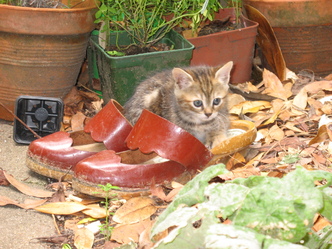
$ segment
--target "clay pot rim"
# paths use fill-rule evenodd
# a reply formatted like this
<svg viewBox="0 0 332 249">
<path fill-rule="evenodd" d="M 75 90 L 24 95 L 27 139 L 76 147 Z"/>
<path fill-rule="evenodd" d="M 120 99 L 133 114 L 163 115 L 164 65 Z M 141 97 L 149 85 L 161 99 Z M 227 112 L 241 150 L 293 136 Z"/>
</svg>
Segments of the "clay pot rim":
<svg viewBox="0 0 332 249">
<path fill-rule="evenodd" d="M 90 10 L 97 8 L 97 6 L 95 5 L 87 7 L 77 8 L 60 9 L 52 8 L 40 8 L 28 7 L 16 6 L 4 4 L 0 4 L 0 8 L 8 9 L 9 10 L 14 9 L 18 11 L 24 11 L 43 12 L 79 12 L 83 11 Z"/>
</svg>

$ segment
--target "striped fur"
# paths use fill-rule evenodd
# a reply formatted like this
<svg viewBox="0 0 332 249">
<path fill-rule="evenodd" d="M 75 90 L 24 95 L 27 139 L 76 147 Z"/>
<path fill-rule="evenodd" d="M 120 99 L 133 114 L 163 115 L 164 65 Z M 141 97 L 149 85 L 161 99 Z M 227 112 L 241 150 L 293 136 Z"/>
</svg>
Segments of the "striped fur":
<svg viewBox="0 0 332 249">
<path fill-rule="evenodd" d="M 143 109 L 147 109 L 152 112 L 163 117 L 181 127 L 189 132 L 210 148 L 214 146 L 226 137 L 226 133 L 229 126 L 229 116 L 227 106 L 228 84 L 233 63 L 229 62 L 223 66 L 215 68 L 203 66 L 183 68 L 176 68 L 158 73 L 144 81 L 137 87 L 135 92 L 131 99 L 124 105 L 124 113 L 127 119 L 133 124 L 135 124 Z"/>
</svg>

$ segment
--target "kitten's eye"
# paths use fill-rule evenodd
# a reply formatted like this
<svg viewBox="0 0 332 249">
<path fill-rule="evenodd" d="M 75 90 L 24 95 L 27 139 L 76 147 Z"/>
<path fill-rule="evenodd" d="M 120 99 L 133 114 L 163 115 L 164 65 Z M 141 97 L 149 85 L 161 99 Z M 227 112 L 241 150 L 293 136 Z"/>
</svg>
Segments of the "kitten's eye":
<svg viewBox="0 0 332 249">
<path fill-rule="evenodd" d="M 213 105 L 219 105 L 221 101 L 221 99 L 219 98 L 215 98 L 213 101 Z"/>
<path fill-rule="evenodd" d="M 197 107 L 201 107 L 203 104 L 201 100 L 196 100 L 194 101 L 193 102 L 194 106 Z"/>
</svg>

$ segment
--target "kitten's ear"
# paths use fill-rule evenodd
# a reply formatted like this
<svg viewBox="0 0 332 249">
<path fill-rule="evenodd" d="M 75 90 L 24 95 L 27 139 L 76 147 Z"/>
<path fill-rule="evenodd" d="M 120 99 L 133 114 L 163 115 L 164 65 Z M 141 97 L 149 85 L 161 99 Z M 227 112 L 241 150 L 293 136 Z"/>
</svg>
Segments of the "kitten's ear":
<svg viewBox="0 0 332 249">
<path fill-rule="evenodd" d="M 230 73 L 233 66 L 233 61 L 230 61 L 223 66 L 216 72 L 215 77 L 217 79 L 222 83 L 224 83 L 228 84 L 230 79 Z"/>
<path fill-rule="evenodd" d="M 183 89 L 188 87 L 192 84 L 193 80 L 192 76 L 183 70 L 184 69 L 178 68 L 174 68 L 172 71 L 172 73 L 173 77 L 176 82 L 176 83 L 180 89 Z"/>
</svg>

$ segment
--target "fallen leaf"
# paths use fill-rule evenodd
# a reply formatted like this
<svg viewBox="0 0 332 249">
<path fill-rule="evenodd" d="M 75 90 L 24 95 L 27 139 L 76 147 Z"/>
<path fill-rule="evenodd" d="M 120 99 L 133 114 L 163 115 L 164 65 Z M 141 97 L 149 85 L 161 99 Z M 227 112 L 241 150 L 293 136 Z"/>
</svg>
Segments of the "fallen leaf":
<svg viewBox="0 0 332 249">
<path fill-rule="evenodd" d="M 320 110 L 325 114 L 327 115 L 331 115 L 332 113 L 332 103 L 330 100 L 329 102 L 325 102 L 323 105 Z"/>
<path fill-rule="evenodd" d="M 89 205 L 85 206 L 89 209 L 83 210 L 82 211 L 83 213 L 93 218 L 98 219 L 105 218 L 106 216 L 106 212 L 105 208 L 100 207 L 98 204 L 91 204 L 93 205 Z"/>
<path fill-rule="evenodd" d="M 278 41 L 272 28 L 270 24 L 264 15 L 260 11 L 253 7 L 249 5 L 245 4 L 244 6 L 249 19 L 255 21 L 259 23 L 258 30 L 258 35 L 256 39 L 259 46 L 260 46 L 265 57 L 270 66 L 282 81 L 286 79 L 286 64 Z"/>
<path fill-rule="evenodd" d="M 78 222 L 80 222 L 76 219 L 72 219 L 74 220 L 67 219 L 66 221 L 65 219 L 64 227 L 65 229 L 69 229 L 74 231 L 78 229 Z"/>
<path fill-rule="evenodd" d="M 151 240 L 150 238 L 150 234 L 152 227 L 155 222 L 153 220 L 141 233 L 139 237 L 139 248 L 142 249 L 147 249 L 152 248 L 154 244 Z"/>
<path fill-rule="evenodd" d="M 231 158 L 227 161 L 226 168 L 226 169 L 231 171 L 233 169 L 239 164 L 243 166 L 245 163 L 245 159 L 241 153 L 235 153 L 235 154 L 231 156 Z"/>
<path fill-rule="evenodd" d="M 166 195 L 162 187 L 160 186 L 153 185 L 150 187 L 151 191 L 151 195 L 154 196 L 155 196 L 164 201 L 166 199 Z"/>
<path fill-rule="evenodd" d="M 260 175 L 260 170 L 255 167 L 247 166 L 243 166 L 245 167 L 238 168 L 232 171 L 234 175 L 234 178 L 247 178 L 253 175 Z"/>
<path fill-rule="evenodd" d="M 130 242 L 131 241 L 138 242 L 140 234 L 148 227 L 151 227 L 152 221 L 148 219 L 146 219 L 134 224 L 120 224 L 116 225 L 112 232 L 111 240 L 115 240 L 116 242 L 125 244 Z"/>
<path fill-rule="evenodd" d="M 25 203 L 19 203 L 18 201 L 14 200 L 11 199 L 5 196 L 0 196 L 0 206 L 10 205 L 14 205 L 24 209 L 31 209 L 39 206 L 43 204 L 48 200 L 46 199 L 30 200 L 28 199 L 23 202 Z"/>
<path fill-rule="evenodd" d="M 55 244 L 62 244 L 67 243 L 69 239 L 69 235 L 61 235 L 57 236 L 45 237 L 34 238 L 34 239 L 39 241 L 40 242 L 50 243 Z"/>
<path fill-rule="evenodd" d="M 35 210 L 43 213 L 53 214 L 62 215 L 68 215 L 73 214 L 79 212 L 88 208 L 88 207 L 80 203 L 74 202 L 55 202 L 53 203 L 49 203 L 39 207 L 35 208 Z"/>
<path fill-rule="evenodd" d="M 82 112 L 77 112 L 76 114 L 72 116 L 71 121 L 71 125 L 72 131 L 79 131 L 84 129 L 84 121 L 86 117 Z"/>
<path fill-rule="evenodd" d="M 279 125 L 274 125 L 270 128 L 269 132 L 269 136 L 273 139 L 279 141 L 283 139 L 284 137 L 284 132 L 277 126 Z"/>
<path fill-rule="evenodd" d="M 308 98 L 307 93 L 305 89 L 306 88 L 302 88 L 298 94 L 294 97 L 293 101 L 293 105 L 294 105 L 302 109 L 305 109 L 307 105 Z"/>
<path fill-rule="evenodd" d="M 4 171 L 2 170 L 0 170 L 0 186 L 9 186 L 10 184 L 4 175 Z"/>
<path fill-rule="evenodd" d="M 130 224 L 135 223 L 148 218 L 153 214 L 154 214 L 157 209 L 154 204 L 154 202 L 151 198 L 147 197 L 136 197 L 129 200 L 114 213 L 113 219 L 115 222 L 120 223 Z"/>
<path fill-rule="evenodd" d="M 171 190 L 168 194 L 165 199 L 165 202 L 171 202 L 183 187 L 184 186 L 176 188 L 175 188 Z"/>
<path fill-rule="evenodd" d="M 103 244 L 103 249 L 111 249 L 120 248 L 120 247 L 122 244 L 112 241 L 106 241 L 104 245 Z"/>
<path fill-rule="evenodd" d="M 332 137 L 328 136 L 331 134 L 331 131 L 329 130 L 327 125 L 322 125 L 319 129 L 316 135 L 313 139 L 310 140 L 309 145 L 311 145 L 313 144 L 322 142 L 330 138 L 331 139 Z"/>
<path fill-rule="evenodd" d="M 7 180 L 17 189 L 21 192 L 27 195 L 31 196 L 44 198 L 46 197 L 50 197 L 52 196 L 54 192 L 52 192 L 40 189 L 33 188 L 17 180 L 12 176 L 4 171 L 3 172 Z"/>
<path fill-rule="evenodd" d="M 270 102 L 266 101 L 244 101 L 232 107 L 230 111 L 228 111 L 232 114 L 237 114 L 237 115 L 249 113 L 255 113 L 261 110 L 268 109 L 272 107 Z"/>
<path fill-rule="evenodd" d="M 74 238 L 74 245 L 79 249 L 91 249 L 93 245 L 94 241 L 94 235 L 89 229 L 85 228 L 81 228 L 76 230 L 75 229 Z"/>
<path fill-rule="evenodd" d="M 262 93 L 285 100 L 287 100 L 291 95 L 292 97 L 292 93 L 289 85 L 283 85 L 276 75 L 266 69 L 264 69 L 263 74 L 263 82 L 266 88 Z"/>
<path fill-rule="evenodd" d="M 332 81 L 315 81 L 305 86 L 304 89 L 309 93 L 314 94 L 312 93 L 317 93 L 322 90 L 326 90 L 331 91 L 332 89 Z"/>
<path fill-rule="evenodd" d="M 332 224 L 325 218 L 320 215 L 316 221 L 313 227 L 312 228 L 313 230 L 317 232 L 324 228 L 324 227 L 329 226 Z"/>
<path fill-rule="evenodd" d="M 233 106 L 234 106 L 238 104 L 240 104 L 240 103 L 245 101 L 245 98 L 242 96 L 238 94 L 230 94 L 228 97 L 228 103 L 227 101 L 229 111 Z"/>
</svg>

